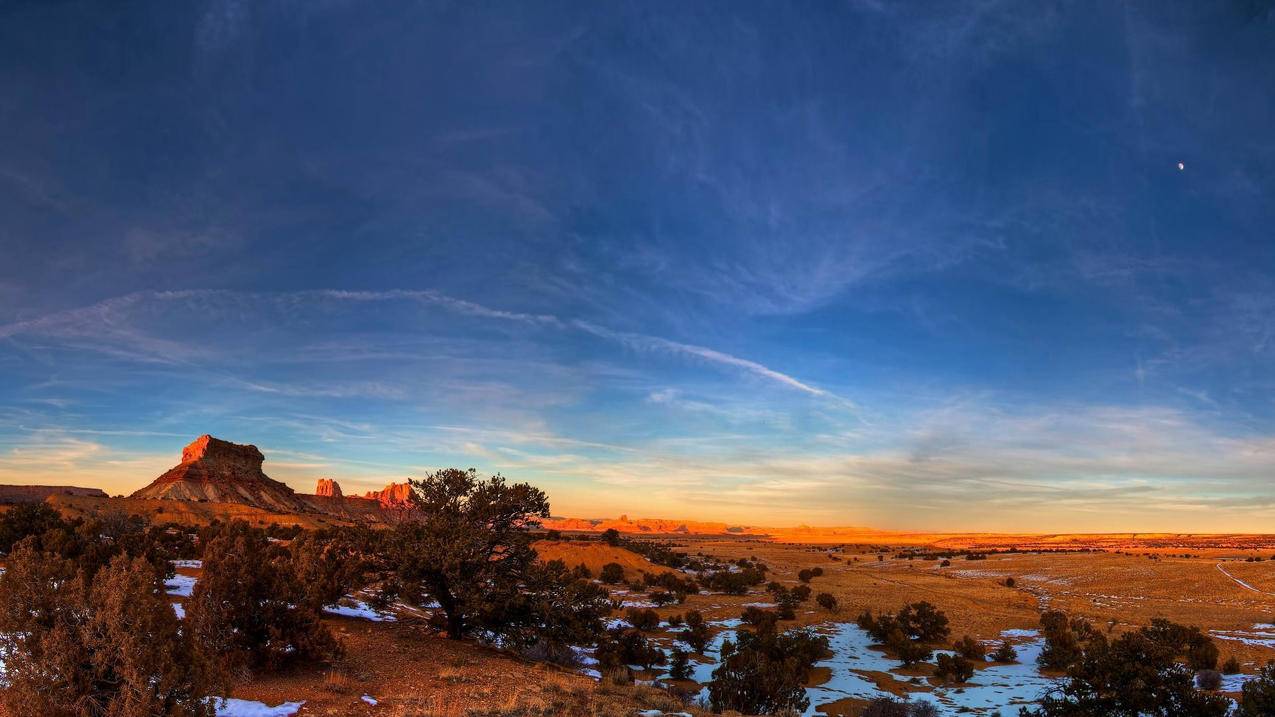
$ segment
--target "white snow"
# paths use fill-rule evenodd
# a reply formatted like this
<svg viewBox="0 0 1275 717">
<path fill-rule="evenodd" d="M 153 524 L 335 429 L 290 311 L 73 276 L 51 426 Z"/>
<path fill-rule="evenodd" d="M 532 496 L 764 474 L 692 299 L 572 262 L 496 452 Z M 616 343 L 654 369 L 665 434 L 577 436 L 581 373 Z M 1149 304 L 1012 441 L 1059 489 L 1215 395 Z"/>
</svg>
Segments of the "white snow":
<svg viewBox="0 0 1275 717">
<path fill-rule="evenodd" d="M 184 619 L 186 616 L 183 604 L 179 603 L 172 603 L 172 607 L 178 619 Z"/>
<path fill-rule="evenodd" d="M 363 601 L 350 599 L 354 604 L 350 606 L 341 604 L 324 607 L 324 612 L 347 617 L 365 619 L 377 622 L 391 622 L 396 621 L 396 617 L 391 614 L 378 612 Z"/>
<path fill-rule="evenodd" d="M 169 562 L 175 567 L 193 569 L 200 569 L 204 566 L 202 560 L 173 560 Z"/>
<path fill-rule="evenodd" d="M 361 700 L 370 705 L 374 706 L 378 704 L 378 700 L 370 695 L 365 694 L 361 696 Z"/>
<path fill-rule="evenodd" d="M 195 577 L 178 574 L 165 581 L 165 587 L 168 595 L 181 597 L 190 597 L 192 593 L 193 588 L 197 581 Z"/>
<path fill-rule="evenodd" d="M 231 698 L 215 698 L 215 712 L 218 717 L 291 717 L 304 705 L 304 701 L 300 702 L 286 702 L 274 707 L 270 707 L 261 702 Z"/>
</svg>

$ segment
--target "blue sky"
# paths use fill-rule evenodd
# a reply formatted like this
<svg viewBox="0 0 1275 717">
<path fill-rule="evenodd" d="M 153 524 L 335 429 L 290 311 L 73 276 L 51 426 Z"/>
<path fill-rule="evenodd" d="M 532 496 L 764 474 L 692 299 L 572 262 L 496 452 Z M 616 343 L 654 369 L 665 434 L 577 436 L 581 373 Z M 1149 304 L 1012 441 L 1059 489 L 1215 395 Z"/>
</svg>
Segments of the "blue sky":
<svg viewBox="0 0 1275 717">
<path fill-rule="evenodd" d="M 596 517 L 622 513 L 776 525 L 807 524 L 974 530 L 1270 530 L 1275 518 L 1275 50 L 1275 13 L 1266 2 L 1098 3 L 445 3 L 209 0 L 191 3 L 7 2 L 0 13 L 0 482 L 94 484 L 129 493 L 177 461 L 181 446 L 203 432 L 263 447 L 269 473 L 303 491 L 328 475 L 353 493 L 451 464 L 533 481 L 549 491 L 555 514 Z"/>
</svg>

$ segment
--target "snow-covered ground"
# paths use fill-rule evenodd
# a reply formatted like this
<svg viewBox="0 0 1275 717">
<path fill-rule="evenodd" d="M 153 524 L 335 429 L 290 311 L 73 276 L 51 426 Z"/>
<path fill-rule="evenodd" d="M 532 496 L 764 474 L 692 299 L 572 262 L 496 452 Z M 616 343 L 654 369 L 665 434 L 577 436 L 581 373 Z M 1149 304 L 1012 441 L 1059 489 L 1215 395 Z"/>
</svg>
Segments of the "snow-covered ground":
<svg viewBox="0 0 1275 717">
<path fill-rule="evenodd" d="M 176 568 L 200 569 L 203 567 L 203 560 L 173 560 L 169 562 Z"/>
<path fill-rule="evenodd" d="M 1034 703 L 1037 698 L 1057 685 L 1057 680 L 1040 675 L 1035 661 L 1045 643 L 1036 630 L 1006 630 L 1001 637 L 1015 643 L 1019 661 L 1009 664 L 988 664 L 977 672 L 971 682 L 957 687 L 933 687 L 910 676 L 897 673 L 903 665 L 872 646 L 872 638 L 854 623 L 835 623 L 818 629 L 828 640 L 832 655 L 815 666 L 829 669 L 830 677 L 824 684 L 807 688 L 810 704 L 804 717 L 816 717 L 824 714 L 817 707 L 847 698 L 868 699 L 892 695 L 878 687 L 867 673 L 881 673 L 913 689 L 912 699 L 932 702 L 942 715 L 989 714 L 999 710 L 1003 714 L 1016 714 L 1018 706 Z M 718 631 L 706 646 L 705 655 L 711 661 L 691 663 L 691 678 L 703 686 L 711 681 L 724 641 L 736 639 L 736 633 L 743 623 L 739 618 L 710 622 Z M 662 642 L 661 647 L 669 654 L 674 646 L 687 651 L 689 646 L 676 639 Z M 658 677 L 667 679 L 667 672 L 663 670 Z M 706 686 L 699 695 L 707 698 Z"/>
<path fill-rule="evenodd" d="M 197 578 L 179 574 L 168 579 L 165 583 L 165 587 L 168 595 L 182 597 L 190 597 L 194 586 L 197 582 Z"/>
<path fill-rule="evenodd" d="M 304 705 L 304 701 L 300 702 L 288 702 L 272 707 L 260 702 L 231 698 L 215 698 L 215 712 L 218 717 L 291 717 Z"/>
<path fill-rule="evenodd" d="M 348 617 L 365 619 L 376 622 L 392 622 L 397 620 L 393 614 L 378 612 L 366 603 L 355 599 L 349 598 L 353 605 L 339 604 L 325 607 L 323 612 Z"/>
<path fill-rule="evenodd" d="M 1275 626 L 1264 623 L 1257 623 L 1249 630 L 1210 630 L 1210 635 L 1217 639 L 1241 642 L 1248 645 L 1271 648 L 1275 648 Z"/>
</svg>

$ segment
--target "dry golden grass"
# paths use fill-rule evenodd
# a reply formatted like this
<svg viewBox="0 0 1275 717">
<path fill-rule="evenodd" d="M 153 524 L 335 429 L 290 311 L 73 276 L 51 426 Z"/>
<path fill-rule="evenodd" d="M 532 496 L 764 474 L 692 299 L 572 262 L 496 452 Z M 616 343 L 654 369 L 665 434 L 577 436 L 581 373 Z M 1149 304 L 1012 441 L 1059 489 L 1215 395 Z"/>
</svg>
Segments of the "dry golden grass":
<svg viewBox="0 0 1275 717">
<path fill-rule="evenodd" d="M 641 572 L 656 574 L 671 571 L 668 568 L 654 564 L 641 555 L 621 547 L 615 547 L 596 541 L 556 541 L 540 540 L 533 545 L 541 560 L 548 561 L 559 559 L 572 568 L 582 563 L 588 567 L 596 577 L 607 563 L 619 563 L 625 570 L 626 576 L 631 579 L 640 577 Z"/>
</svg>

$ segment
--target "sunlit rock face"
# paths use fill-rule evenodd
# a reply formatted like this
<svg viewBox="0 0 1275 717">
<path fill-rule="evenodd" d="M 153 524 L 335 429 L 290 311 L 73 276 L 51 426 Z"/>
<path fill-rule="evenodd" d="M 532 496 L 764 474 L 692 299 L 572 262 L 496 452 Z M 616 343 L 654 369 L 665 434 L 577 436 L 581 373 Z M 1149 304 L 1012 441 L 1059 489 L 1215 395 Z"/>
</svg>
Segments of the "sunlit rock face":
<svg viewBox="0 0 1275 717">
<path fill-rule="evenodd" d="M 412 505 L 412 489 L 410 483 L 392 483 L 380 491 L 368 491 L 363 498 L 377 500 L 381 505 L 388 507 L 404 507 Z"/>
<path fill-rule="evenodd" d="M 315 495 L 322 497 L 339 498 L 343 497 L 343 493 L 339 484 L 336 480 L 328 478 L 322 478 L 318 480 Z"/>
<path fill-rule="evenodd" d="M 182 451 L 182 462 L 159 477 L 148 486 L 132 494 L 134 498 L 240 503 L 276 512 L 295 512 L 307 510 L 308 506 L 286 485 L 267 476 L 262 469 L 264 456 L 256 446 L 235 444 L 203 434 Z"/>
</svg>

